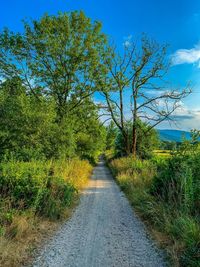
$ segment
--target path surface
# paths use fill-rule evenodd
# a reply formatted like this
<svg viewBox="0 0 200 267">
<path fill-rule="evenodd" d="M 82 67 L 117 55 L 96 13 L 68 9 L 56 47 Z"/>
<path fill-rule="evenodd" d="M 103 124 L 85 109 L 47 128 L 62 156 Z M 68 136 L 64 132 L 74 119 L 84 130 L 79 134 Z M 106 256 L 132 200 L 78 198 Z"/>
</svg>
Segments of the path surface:
<svg viewBox="0 0 200 267">
<path fill-rule="evenodd" d="M 141 222 L 133 212 L 127 200 L 114 181 L 108 169 L 102 160 L 95 169 L 91 180 L 88 187 L 84 191 L 79 206 L 77 207 L 70 220 L 66 222 L 53 238 L 49 242 L 45 247 L 36 260 L 33 266 L 36 267 L 143 267 L 161 267 L 165 266 L 163 258 L 158 250 L 153 243 L 148 237 Z"/>
</svg>

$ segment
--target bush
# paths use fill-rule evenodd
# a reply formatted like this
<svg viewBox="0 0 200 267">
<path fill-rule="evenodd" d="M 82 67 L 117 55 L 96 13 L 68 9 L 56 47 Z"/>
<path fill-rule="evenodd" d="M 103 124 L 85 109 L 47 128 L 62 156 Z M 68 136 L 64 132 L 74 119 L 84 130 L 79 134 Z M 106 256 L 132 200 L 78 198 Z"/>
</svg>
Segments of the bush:
<svg viewBox="0 0 200 267">
<path fill-rule="evenodd" d="M 33 209 L 37 214 L 51 218 L 59 218 L 66 207 L 71 205 L 73 198 L 86 181 L 91 171 L 91 167 L 86 161 L 82 161 L 78 160 L 65 161 L 43 162 L 34 161 L 30 162 L 14 162 L 16 161 L 5 162 L 0 165 L 0 191 L 2 192 L 1 197 L 5 201 L 7 198 L 9 201 L 9 210 L 14 209 L 20 210 Z"/>
<path fill-rule="evenodd" d="M 14 160 L 0 163 L 0 251 L 0 266 L 14 267 L 23 265 L 27 265 L 27 263 L 30 258 L 30 254 L 35 246 L 37 246 L 43 237 L 50 234 L 58 225 L 57 219 L 64 218 L 68 215 L 74 201 L 77 197 L 77 193 L 86 183 L 92 168 L 90 164 L 86 161 L 82 161 L 78 159 L 69 160 L 39 161 L 33 160 L 30 162 L 19 162 Z"/>
<path fill-rule="evenodd" d="M 24 209 L 29 208 L 33 206 L 37 198 L 39 190 L 43 189 L 47 186 L 48 176 L 48 172 L 49 166 L 45 163 L 33 161 L 31 162 L 19 162 L 11 161 L 9 162 L 5 162 L 0 165 L 0 174 L 1 178 L 0 185 L 0 189 L 2 193 L 2 197 L 6 198 L 9 197 L 14 208 L 19 208 Z"/>
<path fill-rule="evenodd" d="M 47 217 L 51 219 L 59 219 L 63 213 L 63 212 L 65 208 L 70 206 L 72 202 L 74 195 L 77 191 L 75 187 L 72 184 L 64 182 L 64 180 L 60 178 L 52 177 L 54 178 L 49 179 L 47 187 L 40 190 L 35 203 L 34 202 L 34 207 L 36 211 L 39 215 Z"/>
<path fill-rule="evenodd" d="M 152 194 L 160 198 L 176 208 L 176 209 L 180 209 L 184 212 L 193 214 L 195 213 L 199 215 L 200 213 L 200 205 L 199 207 L 200 200 L 199 195 L 200 191 L 199 187 L 200 183 L 200 173 L 199 162 L 200 154 L 189 157 L 183 157 L 179 155 L 175 155 L 167 160 L 167 162 L 154 178 L 152 182 L 151 191 Z"/>
</svg>

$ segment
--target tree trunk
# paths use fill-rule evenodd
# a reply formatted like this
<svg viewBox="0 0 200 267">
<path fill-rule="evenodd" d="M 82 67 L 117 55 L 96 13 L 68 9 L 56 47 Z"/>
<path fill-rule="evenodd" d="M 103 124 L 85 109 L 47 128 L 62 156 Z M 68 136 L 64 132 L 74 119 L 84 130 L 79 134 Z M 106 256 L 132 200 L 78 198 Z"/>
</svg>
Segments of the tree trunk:
<svg viewBox="0 0 200 267">
<path fill-rule="evenodd" d="M 132 135 L 132 153 L 134 158 L 136 158 L 137 152 L 137 90 L 133 90 L 133 99 L 134 105 L 133 114 L 133 118 Z"/>
<path fill-rule="evenodd" d="M 130 150 L 130 145 L 128 135 L 123 129 L 122 133 L 124 145 L 124 149 L 127 157 L 129 155 L 131 151 Z"/>
<path fill-rule="evenodd" d="M 134 121 L 132 131 L 132 153 L 134 158 L 136 158 L 137 152 L 137 133 L 136 124 Z"/>
<path fill-rule="evenodd" d="M 131 151 L 130 150 L 130 145 L 128 136 L 126 136 L 125 143 L 126 155 L 128 156 L 129 155 Z"/>
</svg>

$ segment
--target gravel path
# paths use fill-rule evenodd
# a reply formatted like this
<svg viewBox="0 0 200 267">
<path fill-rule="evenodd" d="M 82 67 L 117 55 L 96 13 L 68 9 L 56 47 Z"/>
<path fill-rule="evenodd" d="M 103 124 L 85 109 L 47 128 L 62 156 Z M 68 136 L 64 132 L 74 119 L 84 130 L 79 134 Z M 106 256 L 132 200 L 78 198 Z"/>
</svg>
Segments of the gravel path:
<svg viewBox="0 0 200 267">
<path fill-rule="evenodd" d="M 84 191 L 82 195 L 80 205 L 77 207 L 70 220 L 65 223 L 53 238 L 49 242 L 40 253 L 33 265 L 35 267 L 143 267 L 162 267 L 166 266 L 163 259 L 162 254 L 155 246 L 153 242 L 148 237 L 145 231 L 143 224 L 133 212 L 127 200 L 114 181 L 108 169 L 102 160 L 95 169 L 88 187 Z"/>
</svg>

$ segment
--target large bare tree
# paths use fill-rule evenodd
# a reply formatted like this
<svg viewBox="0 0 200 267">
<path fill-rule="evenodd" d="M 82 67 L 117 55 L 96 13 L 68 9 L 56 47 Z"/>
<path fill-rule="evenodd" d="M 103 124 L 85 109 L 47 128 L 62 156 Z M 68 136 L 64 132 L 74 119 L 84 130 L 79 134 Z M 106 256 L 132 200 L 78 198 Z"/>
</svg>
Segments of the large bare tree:
<svg viewBox="0 0 200 267">
<path fill-rule="evenodd" d="M 110 52 L 110 57 L 105 60 L 105 62 L 109 71 L 109 75 L 103 80 L 101 82 L 102 93 L 105 97 L 106 105 L 103 109 L 107 109 L 111 118 L 122 133 L 126 146 L 127 153 L 131 153 L 136 157 L 137 149 L 137 130 L 141 120 L 146 122 L 148 126 L 147 129 L 146 134 L 159 124 L 165 120 L 172 121 L 172 114 L 181 104 L 181 100 L 191 92 L 190 86 L 186 86 L 184 89 L 171 87 L 169 83 L 166 83 L 163 79 L 167 72 L 170 65 L 167 61 L 166 51 L 167 46 L 159 44 L 155 41 L 143 35 L 139 43 L 133 42 L 129 39 L 124 45 L 124 55 L 116 54 L 114 46 Z M 132 128 L 132 141 L 129 143 L 127 124 L 131 122 Z"/>
</svg>

